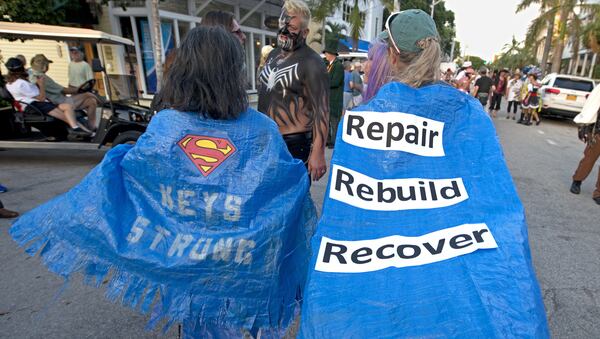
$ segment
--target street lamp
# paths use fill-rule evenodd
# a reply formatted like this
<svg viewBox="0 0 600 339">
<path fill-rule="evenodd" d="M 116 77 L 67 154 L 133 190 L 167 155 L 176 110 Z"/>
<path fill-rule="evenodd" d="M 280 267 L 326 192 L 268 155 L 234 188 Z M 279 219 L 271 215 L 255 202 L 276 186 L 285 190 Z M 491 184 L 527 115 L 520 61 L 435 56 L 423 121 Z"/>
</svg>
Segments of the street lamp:
<svg viewBox="0 0 600 339">
<path fill-rule="evenodd" d="M 434 15 L 434 11 L 435 5 L 436 5 L 443 1 L 444 0 L 432 0 L 431 9 L 431 15 L 432 19 Z"/>
</svg>

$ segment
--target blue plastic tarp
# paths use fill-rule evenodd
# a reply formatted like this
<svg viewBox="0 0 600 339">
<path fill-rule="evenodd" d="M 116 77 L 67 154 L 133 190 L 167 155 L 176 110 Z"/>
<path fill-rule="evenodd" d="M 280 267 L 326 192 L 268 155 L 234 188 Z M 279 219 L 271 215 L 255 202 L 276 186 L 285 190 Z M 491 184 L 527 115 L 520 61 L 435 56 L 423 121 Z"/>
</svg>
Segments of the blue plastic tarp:
<svg viewBox="0 0 600 339">
<path fill-rule="evenodd" d="M 67 278 L 76 272 L 83 272 L 87 281 L 98 285 L 110 275 L 107 297 L 151 314 L 150 327 L 166 317 L 168 326 L 175 322 L 183 322 L 184 335 L 198 337 L 240 337 L 260 331 L 266 336 L 278 336 L 286 330 L 295 314 L 305 281 L 310 249 L 309 241 L 316 223 L 315 209 L 309 194 L 308 174 L 302 162 L 291 157 L 274 122 L 264 115 L 250 109 L 237 120 L 217 121 L 203 118 L 198 114 L 164 110 L 155 116 L 135 146 L 124 145 L 114 148 L 77 186 L 26 214 L 16 221 L 10 230 L 12 237 L 32 255 L 39 253 L 50 270 Z"/>
<path fill-rule="evenodd" d="M 415 89 L 399 83 L 384 85 L 372 100 L 346 113 L 339 127 L 331 167 L 330 180 L 323 207 L 323 213 L 312 241 L 313 252 L 303 306 L 300 337 L 307 338 L 544 338 L 549 336 L 542 298 L 532 265 L 524 212 L 505 162 L 492 122 L 477 101 L 449 86 L 437 84 Z"/>
</svg>

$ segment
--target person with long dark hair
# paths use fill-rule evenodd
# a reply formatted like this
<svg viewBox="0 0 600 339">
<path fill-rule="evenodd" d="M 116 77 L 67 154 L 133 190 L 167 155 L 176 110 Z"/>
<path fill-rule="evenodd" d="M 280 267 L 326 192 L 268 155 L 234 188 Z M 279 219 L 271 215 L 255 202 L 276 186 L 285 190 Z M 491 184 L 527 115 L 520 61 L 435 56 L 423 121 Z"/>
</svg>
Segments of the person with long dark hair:
<svg viewBox="0 0 600 339">
<path fill-rule="evenodd" d="M 218 11 L 210 11 L 206 13 L 203 17 L 201 22 L 201 26 L 222 26 L 237 38 L 243 46 L 246 40 L 246 35 L 243 33 L 239 24 L 232 13 L 224 11 L 216 10 Z"/>
<path fill-rule="evenodd" d="M 181 322 L 186 337 L 232 338 L 261 333 L 270 337 L 279 336 L 292 322 L 306 278 L 310 256 L 310 240 L 316 221 L 316 213 L 309 193 L 309 177 L 303 163 L 290 155 L 275 123 L 268 117 L 250 108 L 247 97 L 245 56 L 238 40 L 223 28 L 198 26 L 188 32 L 178 48 L 157 99 L 157 107 L 164 107 L 151 120 L 146 131 L 134 145 L 119 145 L 108 152 L 102 162 L 73 189 L 24 215 L 11 228 L 10 233 L 20 245 L 45 246 L 43 251 L 33 250 L 27 253 L 39 253 L 53 271 L 67 278 L 80 270 L 89 278 L 105 277 L 109 270 L 115 271 L 107 295 L 123 295 L 123 302 L 134 309 L 138 304 L 146 312 L 158 292 L 161 300 L 154 305 L 150 324 L 167 317 L 169 325 Z"/>
</svg>

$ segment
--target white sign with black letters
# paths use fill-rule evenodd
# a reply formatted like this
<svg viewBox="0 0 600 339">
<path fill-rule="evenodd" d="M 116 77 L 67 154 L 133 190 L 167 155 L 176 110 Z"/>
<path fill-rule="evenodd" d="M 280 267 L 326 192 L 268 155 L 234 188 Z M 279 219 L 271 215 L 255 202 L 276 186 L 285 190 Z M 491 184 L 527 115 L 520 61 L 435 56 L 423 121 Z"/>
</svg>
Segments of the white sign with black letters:
<svg viewBox="0 0 600 339">
<path fill-rule="evenodd" d="M 463 182 L 462 178 L 432 179 L 415 178 L 399 179 L 387 179 L 379 180 L 339 165 L 333 165 L 331 182 L 329 192 L 329 197 L 359 208 L 369 210 L 389 211 L 439 208 L 454 205 L 469 198 Z"/>
<path fill-rule="evenodd" d="M 406 113 L 394 112 L 348 111 L 344 116 L 342 137 L 346 143 L 363 148 L 388 151 L 402 151 L 418 155 L 430 157 L 440 157 L 445 155 L 443 145 L 443 137 L 444 123 L 436 120 L 429 119 Z"/>
<path fill-rule="evenodd" d="M 376 271 L 391 267 L 397 268 L 424 265 L 442 261 L 474 252 L 480 249 L 492 249 L 498 247 L 496 242 L 487 225 L 483 223 L 477 224 L 466 224 L 437 231 L 417 237 L 393 236 L 371 240 L 349 241 L 340 241 L 322 237 L 315 269 L 324 272 L 351 273 L 358 273 Z"/>
</svg>

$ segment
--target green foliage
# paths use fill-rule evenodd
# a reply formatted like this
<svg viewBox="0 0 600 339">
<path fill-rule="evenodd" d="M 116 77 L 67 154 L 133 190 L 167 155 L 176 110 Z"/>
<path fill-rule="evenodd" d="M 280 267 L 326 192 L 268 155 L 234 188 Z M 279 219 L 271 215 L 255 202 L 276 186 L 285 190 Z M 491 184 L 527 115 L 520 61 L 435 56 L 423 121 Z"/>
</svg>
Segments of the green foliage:
<svg viewBox="0 0 600 339">
<path fill-rule="evenodd" d="M 592 49 L 596 53 L 600 53 L 600 15 L 597 11 L 593 16 L 589 23 L 588 23 L 582 28 L 583 44 L 586 48 Z"/>
<path fill-rule="evenodd" d="M 481 58 L 477 56 L 466 56 L 465 59 L 466 60 L 470 61 L 474 70 L 478 70 L 487 63 L 486 62 L 486 61 Z"/>
<path fill-rule="evenodd" d="M 74 5 L 75 1 L 63 1 L 60 5 L 64 6 L 57 6 L 56 1 L 50 0 L 40 0 L 36 1 L 26 0 L 9 0 L 0 2 L 0 21 L 7 21 L 31 23 L 52 24 L 61 24 L 65 18 L 65 7 L 64 5 L 70 2 Z"/>
<path fill-rule="evenodd" d="M 435 6 L 434 17 L 434 21 L 441 39 L 440 43 L 443 53 L 449 56 L 451 51 L 452 41 L 456 38 L 455 23 L 454 24 L 455 18 L 454 12 L 445 8 L 444 2 L 440 2 Z M 420 9 L 427 13 L 431 13 L 431 0 L 402 0 L 400 3 L 400 10 L 415 9 Z M 391 12 L 393 11 L 393 0 L 382 0 L 382 4 Z M 455 45 L 454 56 L 460 55 L 460 46 Z M 388 18 L 383 18 L 384 23 Z"/>
<path fill-rule="evenodd" d="M 340 39 L 344 38 L 344 34 L 342 32 L 348 28 L 342 24 L 338 24 L 327 20 L 325 35 L 326 46 L 333 43 L 333 42 L 337 43 Z M 320 43 L 322 38 L 322 30 L 323 29 L 319 28 L 316 33 L 318 36 L 318 38 L 316 37 L 311 40 L 311 43 L 314 42 Z"/>
</svg>

